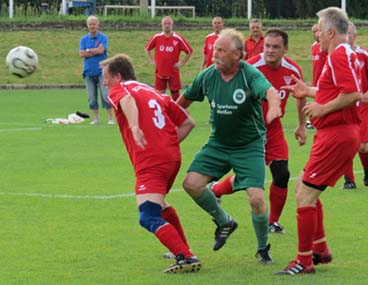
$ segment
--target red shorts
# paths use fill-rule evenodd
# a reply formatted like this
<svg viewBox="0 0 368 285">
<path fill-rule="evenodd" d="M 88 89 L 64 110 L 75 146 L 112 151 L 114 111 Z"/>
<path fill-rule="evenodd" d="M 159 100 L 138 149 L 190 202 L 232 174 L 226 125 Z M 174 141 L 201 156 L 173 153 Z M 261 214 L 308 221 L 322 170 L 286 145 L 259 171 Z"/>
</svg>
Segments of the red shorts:
<svg viewBox="0 0 368 285">
<path fill-rule="evenodd" d="M 169 162 L 159 165 L 154 166 L 140 170 L 136 175 L 136 180 L 135 191 L 136 195 L 145 194 L 161 194 L 166 195 L 170 190 L 174 182 L 181 165 L 181 161 L 172 161 L 174 162 Z"/>
<path fill-rule="evenodd" d="M 265 146 L 266 151 L 265 153 L 265 157 L 266 165 L 269 165 L 272 161 L 277 160 L 288 160 L 288 145 L 282 128 L 275 131 L 268 131 L 267 136 L 267 138 Z"/>
<path fill-rule="evenodd" d="M 340 125 L 329 128 L 317 130 L 314 139 L 309 159 L 304 169 L 303 181 L 316 186 L 334 186 L 338 179 L 346 173 L 348 167 L 358 150 L 360 144 L 359 125 Z"/>
<path fill-rule="evenodd" d="M 368 142 L 368 103 L 364 103 L 360 102 L 359 107 L 359 117 L 361 121 L 360 124 L 360 133 L 361 141 L 362 143 L 367 142 Z"/>
<path fill-rule="evenodd" d="M 169 87 L 170 91 L 177 91 L 181 89 L 182 88 L 181 83 L 180 76 L 179 72 L 169 77 L 163 77 L 157 74 L 155 76 L 155 89 L 160 91 L 165 90 Z"/>
</svg>

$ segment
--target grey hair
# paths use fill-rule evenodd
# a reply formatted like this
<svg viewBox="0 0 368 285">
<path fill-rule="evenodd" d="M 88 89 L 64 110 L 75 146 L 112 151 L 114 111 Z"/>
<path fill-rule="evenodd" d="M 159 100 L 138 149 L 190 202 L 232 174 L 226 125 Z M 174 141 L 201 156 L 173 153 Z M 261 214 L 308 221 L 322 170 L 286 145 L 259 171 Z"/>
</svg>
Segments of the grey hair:
<svg viewBox="0 0 368 285">
<path fill-rule="evenodd" d="M 88 17 L 86 21 L 87 25 L 91 20 L 96 20 L 96 21 L 99 25 L 99 21 L 97 17 L 93 15 L 92 15 Z"/>
<path fill-rule="evenodd" d="M 257 23 L 261 26 L 262 26 L 262 23 L 260 19 L 253 18 L 255 19 L 251 19 L 249 23 L 249 27 L 252 25 L 250 24 Z"/>
<path fill-rule="evenodd" d="M 349 21 L 348 23 L 349 27 L 353 28 L 352 29 L 352 31 L 355 35 L 357 32 L 357 30 L 355 24 L 353 22 Z"/>
<path fill-rule="evenodd" d="M 244 39 L 243 34 L 235 29 L 229 28 L 228 28 L 221 31 L 220 36 L 222 36 L 229 37 L 231 40 L 231 49 L 235 51 L 238 50 L 241 52 L 241 58 L 243 58 L 244 54 Z"/>
<path fill-rule="evenodd" d="M 336 7 L 331 7 L 323 9 L 318 12 L 317 11 L 317 16 L 324 21 L 324 26 L 321 28 L 326 32 L 329 28 L 333 28 L 338 34 L 342 35 L 346 35 L 348 30 L 348 21 L 349 23 L 348 17 L 345 12 L 341 9 Z"/>
</svg>

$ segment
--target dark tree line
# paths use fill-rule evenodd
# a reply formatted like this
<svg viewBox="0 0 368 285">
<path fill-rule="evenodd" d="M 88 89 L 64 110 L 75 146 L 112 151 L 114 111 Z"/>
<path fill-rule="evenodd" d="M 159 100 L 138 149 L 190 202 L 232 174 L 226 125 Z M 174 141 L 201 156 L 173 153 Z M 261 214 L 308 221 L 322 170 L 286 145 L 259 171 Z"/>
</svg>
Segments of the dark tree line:
<svg viewBox="0 0 368 285">
<path fill-rule="evenodd" d="M 341 6 L 341 0 L 323 0 L 319 1 L 303 0 L 252 0 L 252 16 L 259 18 L 286 18 L 290 19 L 297 18 L 311 18 L 315 17 L 316 12 L 328 6 Z M 156 6 L 196 6 L 196 15 L 199 17 L 211 17 L 217 15 L 221 16 L 225 18 L 238 17 L 244 18 L 247 17 L 247 0 L 156 0 Z M 34 14 L 40 14 L 45 11 L 52 14 L 57 13 L 60 7 L 61 0 L 14 0 L 16 8 L 24 13 L 32 12 Z M 356 0 L 346 0 L 347 11 L 350 17 L 363 19 L 368 17 L 368 1 Z M 139 0 L 97 0 L 97 8 L 108 4 L 113 5 L 139 5 Z M 0 0 L 0 11 L 4 12 L 7 8 L 8 0 Z M 149 5 L 152 0 L 148 0 Z"/>
</svg>

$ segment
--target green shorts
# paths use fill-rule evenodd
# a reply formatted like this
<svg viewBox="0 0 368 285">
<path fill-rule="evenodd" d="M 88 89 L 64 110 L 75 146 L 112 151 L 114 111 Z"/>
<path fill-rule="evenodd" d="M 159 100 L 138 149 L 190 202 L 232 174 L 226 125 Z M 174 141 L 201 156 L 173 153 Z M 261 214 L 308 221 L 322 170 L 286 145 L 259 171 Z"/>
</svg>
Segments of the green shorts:
<svg viewBox="0 0 368 285">
<path fill-rule="evenodd" d="M 203 146 L 201 150 L 196 154 L 187 172 L 197 172 L 212 177 L 216 180 L 218 180 L 225 175 L 232 169 L 236 175 L 234 183 L 233 191 L 243 190 L 252 187 L 264 189 L 265 179 L 265 155 L 264 140 L 260 139 L 241 148 L 237 148 L 224 146 L 220 146 L 209 143 Z"/>
</svg>

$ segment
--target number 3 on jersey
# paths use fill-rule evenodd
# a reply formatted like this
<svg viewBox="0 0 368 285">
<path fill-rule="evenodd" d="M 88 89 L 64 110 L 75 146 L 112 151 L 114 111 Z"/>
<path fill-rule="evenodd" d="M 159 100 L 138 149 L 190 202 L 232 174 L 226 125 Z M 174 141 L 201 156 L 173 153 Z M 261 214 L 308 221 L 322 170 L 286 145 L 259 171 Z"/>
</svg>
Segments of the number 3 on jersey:
<svg viewBox="0 0 368 285">
<path fill-rule="evenodd" d="M 159 129 L 160 129 L 164 128 L 165 124 L 165 118 L 162 112 L 161 106 L 159 105 L 155 99 L 151 99 L 148 103 L 150 108 L 153 109 L 154 109 L 154 116 L 152 119 L 155 126 Z"/>
</svg>

